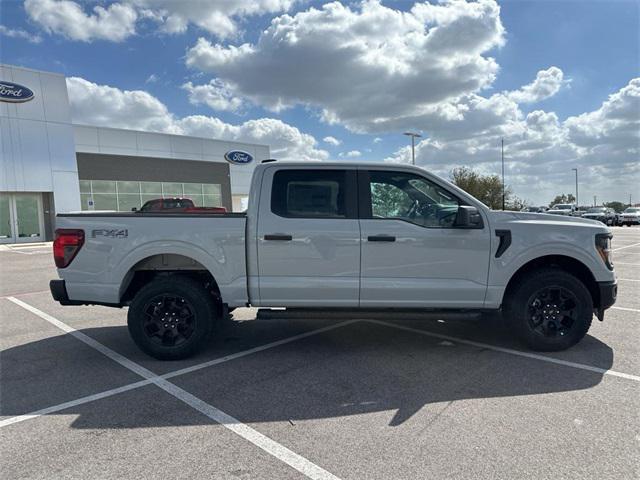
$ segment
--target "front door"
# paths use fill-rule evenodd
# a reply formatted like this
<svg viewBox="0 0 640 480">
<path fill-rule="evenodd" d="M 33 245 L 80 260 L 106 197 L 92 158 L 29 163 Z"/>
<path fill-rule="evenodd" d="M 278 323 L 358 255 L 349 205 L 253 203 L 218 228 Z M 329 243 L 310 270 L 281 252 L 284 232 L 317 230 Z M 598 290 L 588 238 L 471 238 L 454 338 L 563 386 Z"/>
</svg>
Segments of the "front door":
<svg viewBox="0 0 640 480">
<path fill-rule="evenodd" d="M 365 307 L 412 307 L 435 308 L 443 307 L 476 308 L 483 306 L 486 291 L 490 249 L 489 228 L 465 229 L 455 227 L 455 219 L 461 201 L 452 193 L 428 178 L 414 173 L 380 169 L 376 171 L 359 171 L 359 183 L 361 191 L 361 237 L 362 245 L 360 306 Z"/>
<path fill-rule="evenodd" d="M 42 241 L 44 239 L 42 199 L 41 194 L 37 193 L 0 193 L 0 243 L 21 243 Z"/>
<path fill-rule="evenodd" d="M 264 185 L 271 185 L 271 189 L 264 187 L 260 200 L 257 234 L 257 248 L 259 291 L 259 300 L 255 303 L 260 306 L 301 306 L 354 307 L 358 306 L 360 274 L 360 231 L 357 216 L 357 199 L 356 170 L 333 170 L 298 167 L 289 169 L 275 166 L 266 170 L 262 181 Z"/>
</svg>

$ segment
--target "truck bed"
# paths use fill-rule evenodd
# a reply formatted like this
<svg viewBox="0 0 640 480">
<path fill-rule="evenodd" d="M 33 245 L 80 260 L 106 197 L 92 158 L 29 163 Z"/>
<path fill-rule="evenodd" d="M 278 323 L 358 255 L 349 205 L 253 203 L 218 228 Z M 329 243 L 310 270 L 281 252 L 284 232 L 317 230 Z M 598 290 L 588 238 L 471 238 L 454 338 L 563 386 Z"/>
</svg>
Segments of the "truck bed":
<svg viewBox="0 0 640 480">
<path fill-rule="evenodd" d="M 231 305 L 244 305 L 248 300 L 246 276 L 246 250 L 245 241 L 246 215 L 242 213 L 193 213 L 85 212 L 56 215 L 56 229 L 79 229 L 84 231 L 84 244 L 73 261 L 73 267 L 62 271 L 68 297 L 72 302 L 90 300 L 94 303 L 119 304 L 136 271 L 143 270 L 197 270 L 202 268 L 215 273 L 219 289 Z"/>
</svg>

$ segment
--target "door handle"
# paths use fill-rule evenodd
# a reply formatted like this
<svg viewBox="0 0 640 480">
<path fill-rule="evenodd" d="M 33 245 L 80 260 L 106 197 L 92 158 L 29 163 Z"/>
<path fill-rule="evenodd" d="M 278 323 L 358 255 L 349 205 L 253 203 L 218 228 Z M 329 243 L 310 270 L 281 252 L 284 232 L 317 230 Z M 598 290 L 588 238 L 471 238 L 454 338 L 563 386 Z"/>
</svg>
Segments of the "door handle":
<svg viewBox="0 0 640 480">
<path fill-rule="evenodd" d="M 397 241 L 395 236 L 383 235 L 377 235 L 375 236 L 368 236 L 368 238 L 367 238 L 369 242 L 393 242 Z"/>
<path fill-rule="evenodd" d="M 289 241 L 293 240 L 291 235 L 281 234 L 265 234 L 264 236 L 264 240 L 269 241 Z"/>
</svg>

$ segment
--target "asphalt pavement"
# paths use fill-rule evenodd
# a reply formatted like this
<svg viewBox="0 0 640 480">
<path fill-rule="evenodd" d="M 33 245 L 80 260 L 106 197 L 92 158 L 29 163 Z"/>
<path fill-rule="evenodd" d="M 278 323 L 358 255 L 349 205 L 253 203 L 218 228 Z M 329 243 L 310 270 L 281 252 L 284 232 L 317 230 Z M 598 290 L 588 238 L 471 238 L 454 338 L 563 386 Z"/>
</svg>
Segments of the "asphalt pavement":
<svg viewBox="0 0 640 480">
<path fill-rule="evenodd" d="M 0 249 L 0 464 L 3 478 L 76 478 L 355 479 L 614 478 L 640 478 L 640 227 L 615 227 L 613 245 L 619 285 L 618 301 L 602 322 L 595 320 L 586 339 L 569 351 L 547 354 L 529 352 L 512 339 L 502 318 L 467 315 L 424 315 L 417 317 L 257 319 L 254 309 L 238 309 L 208 349 L 186 361 L 159 362 L 141 353 L 130 340 L 126 327 L 126 310 L 101 307 L 63 307 L 51 300 L 47 282 L 56 276 L 49 244 Z"/>
</svg>

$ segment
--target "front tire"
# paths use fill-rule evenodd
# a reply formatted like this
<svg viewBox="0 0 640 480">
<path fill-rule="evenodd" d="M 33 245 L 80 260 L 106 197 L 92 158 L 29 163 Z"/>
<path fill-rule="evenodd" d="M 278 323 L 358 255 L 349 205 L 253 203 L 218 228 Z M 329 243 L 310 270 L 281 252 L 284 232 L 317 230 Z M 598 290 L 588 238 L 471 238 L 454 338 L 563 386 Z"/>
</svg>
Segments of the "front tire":
<svg viewBox="0 0 640 480">
<path fill-rule="evenodd" d="M 578 343 L 587 333 L 591 325 L 593 314 L 593 301 L 590 293 L 584 284 L 570 273 L 556 269 L 543 269 L 534 273 L 519 283 L 506 302 L 506 311 L 516 336 L 530 348 L 539 351 L 557 351 L 564 350 Z"/>
<path fill-rule="evenodd" d="M 156 278 L 141 289 L 133 299 L 128 312 L 128 327 L 131 337 L 139 348 L 149 355 L 160 360 L 177 360 L 187 358 L 200 350 L 210 337 L 218 320 L 214 301 L 212 296 L 201 283 L 187 277 L 176 275 Z"/>
</svg>

